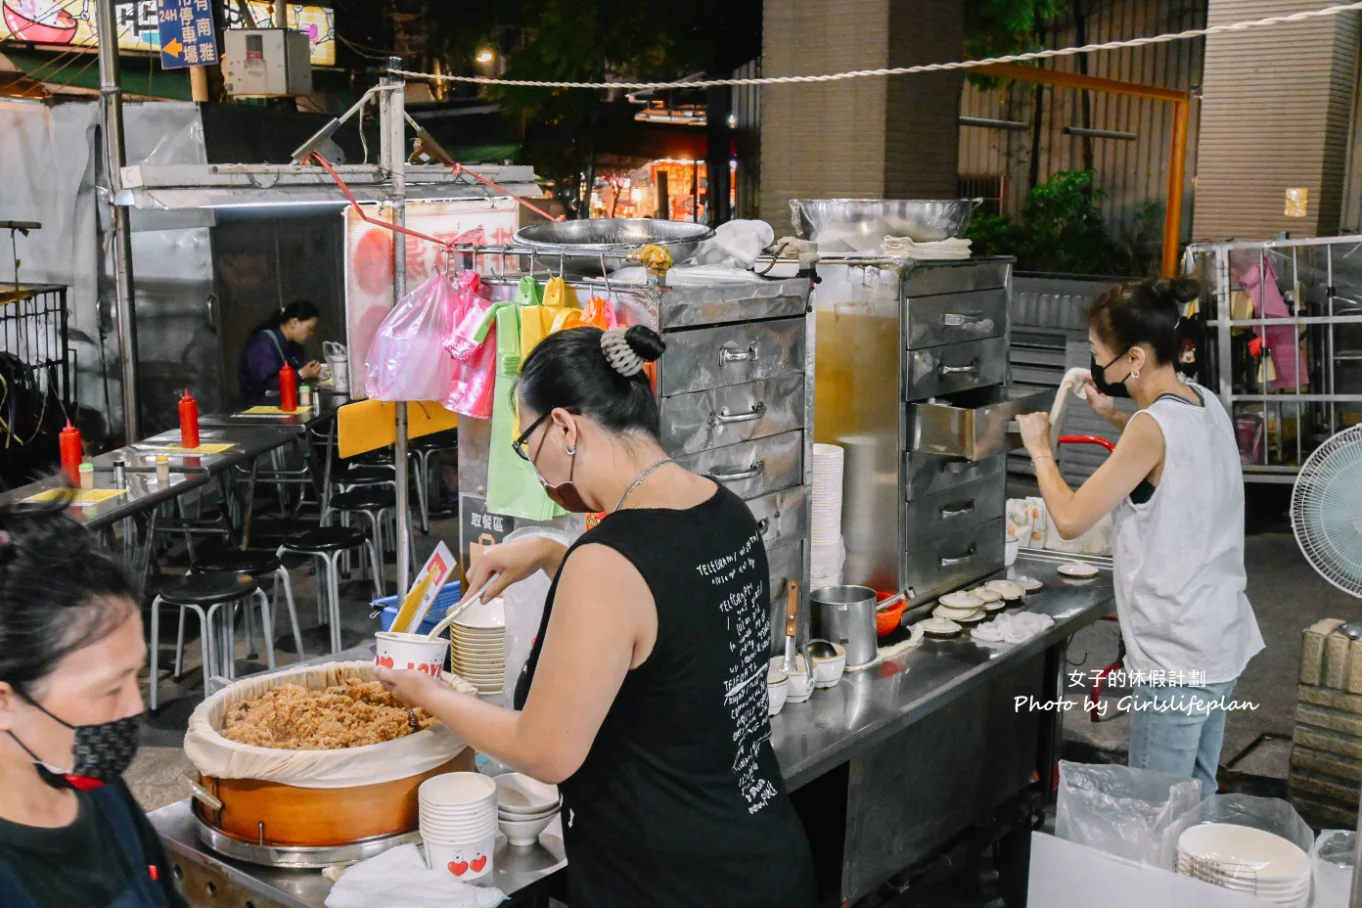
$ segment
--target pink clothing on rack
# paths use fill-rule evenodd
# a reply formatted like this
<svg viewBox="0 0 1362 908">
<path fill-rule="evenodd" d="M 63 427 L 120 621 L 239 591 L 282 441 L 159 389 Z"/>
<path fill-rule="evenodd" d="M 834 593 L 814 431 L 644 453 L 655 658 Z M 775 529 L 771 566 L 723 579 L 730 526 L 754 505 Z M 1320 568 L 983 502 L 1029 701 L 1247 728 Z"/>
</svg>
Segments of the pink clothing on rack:
<svg viewBox="0 0 1362 908">
<path fill-rule="evenodd" d="M 1277 376 L 1270 383 L 1273 390 L 1296 389 L 1295 373 L 1299 372 L 1299 385 L 1302 390 L 1308 386 L 1308 367 L 1303 342 L 1298 340 L 1296 327 L 1292 325 L 1269 325 L 1265 329 L 1255 328 L 1255 334 L 1264 339 Z M 1240 278 L 1241 285 L 1253 301 L 1256 317 L 1277 318 L 1289 318 L 1291 314 L 1280 291 L 1276 274 L 1271 262 L 1263 258 L 1253 264 Z M 1263 282 L 1260 267 L 1265 267 L 1268 279 Z"/>
</svg>

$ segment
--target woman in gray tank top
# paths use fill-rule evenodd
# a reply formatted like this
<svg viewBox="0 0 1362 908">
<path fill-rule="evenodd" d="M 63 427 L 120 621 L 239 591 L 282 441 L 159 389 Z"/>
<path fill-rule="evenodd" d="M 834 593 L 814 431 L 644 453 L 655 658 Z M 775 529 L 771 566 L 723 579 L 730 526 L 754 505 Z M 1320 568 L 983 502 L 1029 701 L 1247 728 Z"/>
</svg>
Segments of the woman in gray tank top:
<svg viewBox="0 0 1362 908">
<path fill-rule="evenodd" d="M 1178 375 L 1180 306 L 1198 295 L 1195 281 L 1146 280 L 1122 285 L 1096 298 L 1089 315 L 1089 337 L 1093 355 L 1091 377 L 1082 392 L 1094 409 L 1123 433 L 1113 454 L 1078 490 L 1071 489 L 1061 475 L 1051 448 L 1048 415 L 1034 413 L 1019 420 L 1051 521 L 1065 539 L 1079 536 L 1108 514 L 1113 514 L 1113 572 L 1118 617 L 1127 651 L 1124 669 L 1132 688 L 1129 765 L 1199 779 L 1204 797 L 1214 793 L 1227 709 L 1236 683 L 1246 664 L 1264 645 L 1245 591 L 1243 479 L 1230 416 L 1211 393 Z M 1130 417 L 1116 409 L 1112 397 L 1130 397 L 1140 408 Z"/>
</svg>

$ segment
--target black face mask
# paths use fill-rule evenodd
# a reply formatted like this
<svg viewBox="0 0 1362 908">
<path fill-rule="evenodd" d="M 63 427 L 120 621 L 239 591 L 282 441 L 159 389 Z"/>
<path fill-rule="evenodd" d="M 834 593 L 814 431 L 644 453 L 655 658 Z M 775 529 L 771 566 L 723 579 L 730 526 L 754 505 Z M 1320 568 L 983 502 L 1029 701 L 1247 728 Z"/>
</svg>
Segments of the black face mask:
<svg viewBox="0 0 1362 908">
<path fill-rule="evenodd" d="M 25 694 L 19 695 L 50 718 L 75 732 L 72 765 L 69 769 L 52 766 L 41 760 L 11 731 L 10 735 L 33 761 L 43 781 L 54 787 L 66 787 L 66 775 L 84 776 L 102 782 L 115 782 L 130 765 L 138 749 L 139 729 L 139 716 L 134 716 L 94 725 L 74 726 L 57 717 Z"/>
<path fill-rule="evenodd" d="M 1103 366 L 1098 365 L 1094 354 L 1091 358 L 1091 374 L 1094 386 L 1103 395 L 1114 398 L 1130 398 L 1130 394 L 1124 383 L 1131 377 L 1130 373 L 1118 383 L 1109 383 L 1105 376 L 1106 369 L 1112 366 L 1126 354 L 1122 353 Z"/>
</svg>

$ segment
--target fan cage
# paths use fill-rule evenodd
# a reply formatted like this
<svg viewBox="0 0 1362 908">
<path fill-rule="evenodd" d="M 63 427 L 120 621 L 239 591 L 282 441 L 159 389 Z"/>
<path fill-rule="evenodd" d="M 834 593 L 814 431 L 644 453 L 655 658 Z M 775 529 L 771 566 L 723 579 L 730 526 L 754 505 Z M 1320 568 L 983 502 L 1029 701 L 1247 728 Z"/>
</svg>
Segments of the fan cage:
<svg viewBox="0 0 1362 908">
<path fill-rule="evenodd" d="M 1355 597 L 1362 597 L 1362 424 L 1334 435 L 1312 453 L 1302 468 L 1292 491 L 1290 518 L 1295 537 L 1304 557 L 1328 583 Z"/>
</svg>

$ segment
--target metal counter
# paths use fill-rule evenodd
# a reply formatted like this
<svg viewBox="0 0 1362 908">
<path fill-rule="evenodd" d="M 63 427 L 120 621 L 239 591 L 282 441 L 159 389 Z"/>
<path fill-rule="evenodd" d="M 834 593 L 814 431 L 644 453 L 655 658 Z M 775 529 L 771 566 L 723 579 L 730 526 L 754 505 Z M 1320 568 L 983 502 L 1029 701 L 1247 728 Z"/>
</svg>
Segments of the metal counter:
<svg viewBox="0 0 1362 908">
<path fill-rule="evenodd" d="M 1027 575 L 1043 581 L 1045 588 L 1023 599 L 1024 610 L 1048 614 L 1056 624 L 1044 634 L 1017 645 L 978 642 L 966 637 L 938 641 L 928 638 L 921 646 L 865 671 L 848 673 L 835 688 L 817 692 L 805 703 L 789 704 L 772 720 L 773 746 L 790 789 L 796 789 L 918 721 L 976 690 L 1007 665 L 1019 663 L 1065 640 L 1115 607 L 1109 573 L 1087 581 L 1066 580 L 1056 572 L 1057 565 L 1022 558 L 1012 570 L 1014 576 Z"/>
<path fill-rule="evenodd" d="M 333 883 L 319 871 L 277 869 L 223 858 L 199 841 L 190 812 L 190 798 L 147 814 L 165 844 L 173 870 L 191 905 L 209 904 L 234 908 L 322 908 Z M 559 826 L 556 821 L 534 847 L 511 847 L 502 836 L 493 859 L 493 884 L 511 897 L 511 904 L 526 902 L 536 896 L 539 883 L 567 865 Z"/>
<path fill-rule="evenodd" d="M 1056 754 L 1059 714 L 1018 711 L 1011 706 L 1014 695 L 1057 693 L 1064 643 L 1077 631 L 1113 609 L 1113 591 L 1108 573 L 1084 582 L 1059 577 L 1055 563 L 1022 558 L 1011 572 L 1036 577 L 1046 585 L 1025 599 L 1023 609 L 1050 615 L 1056 622 L 1046 633 L 1020 644 L 982 643 L 966 637 L 932 641 L 863 672 L 848 673 L 834 689 L 817 691 L 807 703 L 789 704 L 772 721 L 774 750 L 815 848 L 822 888 L 836 888 L 843 899 L 851 900 L 918 858 L 944 848 L 957 833 L 1035 782 L 1034 767 L 1048 765 Z M 193 899 L 214 883 L 211 904 L 261 908 L 321 908 L 332 885 L 320 872 L 272 869 L 224 859 L 198 841 L 186 800 L 148 814 L 183 875 L 182 884 Z M 539 899 L 555 873 L 567 865 L 562 843 L 553 826 L 533 848 L 509 848 L 504 842 L 494 856 L 495 884 L 518 902 Z M 368 645 L 308 661 L 368 659 L 373 653 Z M 970 783 L 961 794 L 961 777 Z"/>
</svg>

